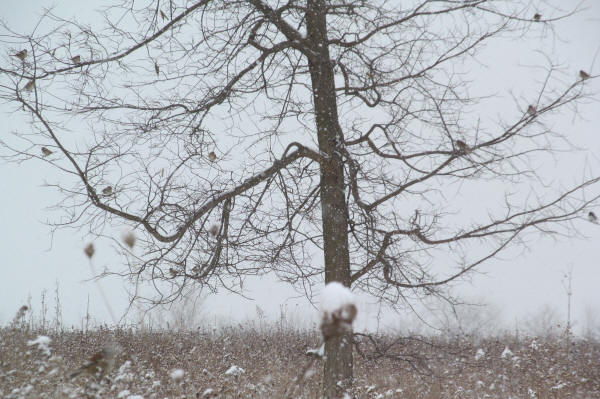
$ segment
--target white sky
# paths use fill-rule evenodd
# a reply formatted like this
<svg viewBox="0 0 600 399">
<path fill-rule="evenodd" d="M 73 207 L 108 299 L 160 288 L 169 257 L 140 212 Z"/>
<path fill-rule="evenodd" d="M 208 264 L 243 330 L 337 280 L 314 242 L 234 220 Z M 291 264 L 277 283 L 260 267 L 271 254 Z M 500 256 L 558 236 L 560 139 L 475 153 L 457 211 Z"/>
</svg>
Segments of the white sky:
<svg viewBox="0 0 600 399">
<path fill-rule="evenodd" d="M 42 292 L 47 291 L 49 319 L 53 318 L 54 289 L 57 281 L 60 286 L 59 292 L 65 324 L 80 326 L 85 313 L 88 294 L 91 313 L 96 320 L 111 322 L 95 283 L 85 281 L 92 275 L 87 260 L 82 250 L 86 243 L 84 231 L 61 230 L 53 238 L 44 222 L 59 215 L 49 213 L 46 208 L 57 203 L 61 197 L 52 189 L 42 187 L 43 182 L 55 180 L 59 175 L 39 162 L 31 161 L 20 165 L 0 163 L 0 219 L 2 226 L 0 249 L 2 256 L 0 291 L 0 323 L 6 323 L 31 294 L 34 311 L 39 312 Z M 588 240 L 565 240 L 557 242 L 547 239 L 532 242 L 528 252 L 489 262 L 479 269 L 483 274 L 474 277 L 473 281 L 460 287 L 459 292 L 499 307 L 508 326 L 512 327 L 516 319 L 522 320 L 548 304 L 565 314 L 567 298 L 563 284 L 565 272 L 572 266 L 573 308 L 574 318 L 581 327 L 585 322 L 585 312 L 591 310 L 600 314 L 600 226 L 581 223 L 582 232 Z M 248 295 L 255 301 L 248 301 L 236 296 L 223 294 L 205 299 L 199 311 L 208 322 L 256 317 L 256 306 L 260 306 L 269 316 L 276 319 L 282 307 L 289 317 L 304 321 L 315 320 L 317 312 L 285 286 L 264 278 L 250 283 Z M 575 75 L 580 68 L 596 74 L 600 73 L 600 59 L 593 63 L 600 41 L 600 1 L 590 0 L 589 9 L 568 21 L 557 24 L 557 31 L 562 41 L 555 41 L 553 53 Z M 577 143 L 588 147 L 591 152 L 574 155 L 574 166 L 587 157 L 589 175 L 599 174 L 600 134 L 600 102 L 583 106 L 578 110 L 586 120 L 564 120 L 564 125 Z M 507 42 L 503 48 L 490 49 L 487 73 L 499 73 L 493 78 L 506 80 L 510 84 L 517 82 L 501 64 L 514 65 L 527 63 L 535 42 L 527 43 Z M 14 2 L 0 1 L 0 16 L 12 25 L 24 30 L 34 22 L 42 5 L 52 4 L 44 0 Z M 115 280 L 102 280 L 102 284 L 115 311 L 119 313 L 127 306 L 126 283 Z M 98 1 L 58 1 L 57 13 L 66 16 L 89 17 L 89 5 Z M 107 245 L 98 245 L 95 268 L 100 271 L 105 265 L 121 262 Z M 373 325 L 372 317 L 377 310 L 364 298 L 359 307 L 358 329 Z M 400 321 L 389 314 L 383 323 L 389 326 L 397 325 Z M 600 92 L 599 78 L 589 83 L 595 92 Z M 0 105 L 3 118 L 10 118 L 4 105 Z M 0 130 L 0 134 L 6 134 L 10 128 L 10 122 Z M 574 174 L 573 181 L 582 176 Z"/>
</svg>

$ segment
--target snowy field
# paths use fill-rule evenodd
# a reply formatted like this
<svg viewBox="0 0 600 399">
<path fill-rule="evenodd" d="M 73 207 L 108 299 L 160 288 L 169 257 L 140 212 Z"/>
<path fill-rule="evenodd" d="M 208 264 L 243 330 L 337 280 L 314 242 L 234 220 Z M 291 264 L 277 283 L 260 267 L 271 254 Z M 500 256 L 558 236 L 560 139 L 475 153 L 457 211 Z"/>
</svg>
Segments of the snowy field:
<svg viewBox="0 0 600 399">
<path fill-rule="evenodd" d="M 0 398 L 129 398 L 320 398 L 322 360 L 306 353 L 320 346 L 320 334 L 315 331 L 296 331 L 275 325 L 268 328 L 257 328 L 250 325 L 190 332 L 109 330 L 100 329 L 87 333 L 76 331 L 53 332 L 31 331 L 26 328 L 0 328 Z M 565 338 L 530 338 L 477 339 L 472 337 L 439 338 L 378 336 L 370 337 L 357 335 L 355 349 L 355 398 L 600 398 L 600 343 L 583 340 L 572 341 L 568 352 Z M 110 340 L 120 346 L 112 371 L 99 383 L 85 374 L 72 378 L 68 376 Z M 301 376 L 302 384 L 294 383 Z"/>
</svg>

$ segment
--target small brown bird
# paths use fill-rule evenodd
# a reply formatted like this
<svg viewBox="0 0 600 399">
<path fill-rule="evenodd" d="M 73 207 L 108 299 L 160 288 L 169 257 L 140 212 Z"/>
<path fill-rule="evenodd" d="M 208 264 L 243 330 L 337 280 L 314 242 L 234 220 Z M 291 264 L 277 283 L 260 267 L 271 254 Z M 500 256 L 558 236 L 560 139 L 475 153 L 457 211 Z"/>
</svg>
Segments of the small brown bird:
<svg viewBox="0 0 600 399">
<path fill-rule="evenodd" d="M 535 115 L 537 111 L 535 107 L 533 105 L 529 105 L 527 109 L 527 112 L 531 115 Z"/>
<path fill-rule="evenodd" d="M 84 252 L 88 258 L 92 258 L 95 252 L 95 249 L 93 243 L 90 243 L 84 248 Z"/>
<path fill-rule="evenodd" d="M 45 147 L 42 147 L 41 150 L 43 156 L 45 157 L 50 155 L 54 152 Z"/>
<path fill-rule="evenodd" d="M 155 62 L 154 66 L 157 77 L 159 74 L 160 70 L 159 66 L 157 62 Z"/>
<path fill-rule="evenodd" d="M 29 92 L 32 91 L 35 86 L 35 80 L 31 79 L 24 87 L 24 90 Z"/>
<path fill-rule="evenodd" d="M 588 219 L 593 223 L 598 223 L 598 218 L 593 211 L 590 211 L 588 214 Z"/>
<path fill-rule="evenodd" d="M 215 162 L 217 158 L 216 154 L 215 153 L 211 151 L 208 155 L 208 157 L 211 162 Z"/>
<path fill-rule="evenodd" d="M 22 61 L 27 57 L 28 51 L 25 49 L 24 49 L 13 55 Z"/>
<path fill-rule="evenodd" d="M 172 278 L 176 277 L 177 275 L 177 273 L 175 269 L 171 268 L 169 268 L 169 272 Z"/>
<path fill-rule="evenodd" d="M 71 60 L 73 63 L 78 64 L 80 63 L 81 59 L 80 55 L 77 55 L 73 57 L 72 56 Z"/>
<path fill-rule="evenodd" d="M 537 22 L 539 22 L 541 19 L 541 14 L 537 13 L 535 13 L 533 17 L 533 20 Z"/>
<path fill-rule="evenodd" d="M 589 79 L 590 77 L 590 76 L 586 71 L 582 70 L 580 70 L 579 73 L 580 78 L 583 80 Z"/>
<path fill-rule="evenodd" d="M 456 140 L 455 143 L 456 146 L 460 152 L 467 152 L 469 151 L 469 147 L 464 141 L 460 140 Z"/>
<path fill-rule="evenodd" d="M 122 237 L 123 241 L 131 248 L 133 248 L 135 244 L 136 240 L 135 236 L 132 231 L 129 231 L 122 235 Z"/>
<path fill-rule="evenodd" d="M 106 344 L 100 351 L 96 353 L 78 369 L 70 374 L 71 379 L 83 374 L 87 374 L 96 377 L 100 380 L 108 374 L 114 368 L 115 360 L 119 350 L 117 344 Z"/>
<path fill-rule="evenodd" d="M 106 186 L 102 191 L 103 195 L 108 196 L 110 196 L 113 192 L 113 190 L 111 186 Z"/>
<path fill-rule="evenodd" d="M 212 225 L 209 230 L 209 233 L 214 237 L 218 234 L 219 228 L 219 226 L 215 224 L 216 225 Z"/>
<path fill-rule="evenodd" d="M 168 18 L 166 14 L 161 10 L 160 9 L 160 14 L 163 20 L 167 20 Z"/>
</svg>

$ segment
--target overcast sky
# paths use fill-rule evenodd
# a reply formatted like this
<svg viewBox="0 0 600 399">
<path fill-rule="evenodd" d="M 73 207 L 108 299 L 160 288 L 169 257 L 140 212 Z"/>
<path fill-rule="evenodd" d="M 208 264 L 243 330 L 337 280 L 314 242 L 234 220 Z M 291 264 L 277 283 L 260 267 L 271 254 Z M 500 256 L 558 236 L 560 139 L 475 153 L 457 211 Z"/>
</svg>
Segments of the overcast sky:
<svg viewBox="0 0 600 399">
<path fill-rule="evenodd" d="M 33 160 L 20 165 L 0 163 L 0 219 L 3 228 L 1 233 L 2 273 L 0 288 L 0 323 L 6 323 L 31 295 L 35 312 L 39 312 L 42 292 L 46 291 L 50 311 L 49 318 L 53 318 L 54 290 L 58 282 L 64 322 L 68 325 L 81 325 L 89 296 L 91 313 L 96 320 L 110 322 L 110 318 L 95 283 L 87 281 L 92 273 L 82 248 L 86 245 L 85 231 L 61 230 L 52 237 L 45 221 L 58 219 L 59 214 L 49 212 L 47 208 L 57 203 L 61 197 L 54 189 L 43 187 L 44 181 L 52 181 L 61 176 L 40 162 Z M 581 232 L 588 239 L 554 241 L 549 239 L 535 240 L 525 252 L 486 263 L 470 284 L 463 284 L 459 291 L 469 297 L 492 304 L 499 308 L 508 327 L 513 327 L 515 320 L 523 320 L 548 305 L 553 306 L 563 318 L 566 310 L 565 273 L 572 268 L 574 318 L 580 327 L 585 324 L 586 312 L 600 313 L 600 226 L 581 222 Z M 315 310 L 283 285 L 261 279 L 250 283 L 248 295 L 253 301 L 230 295 L 221 295 L 206 298 L 200 307 L 202 316 L 209 321 L 242 320 L 256 316 L 256 305 L 276 319 L 281 307 L 302 321 L 315 320 Z M 600 1 L 590 0 L 587 10 L 557 25 L 558 40 L 552 43 L 552 50 L 566 70 L 572 70 L 574 79 L 579 68 L 600 74 L 600 60 L 593 61 L 600 44 Z M 588 175 L 600 175 L 600 102 L 583 104 L 578 110 L 582 118 L 574 119 L 570 113 L 558 124 L 569 131 L 574 143 L 591 150 L 571 155 L 574 167 L 556 171 L 567 175 L 573 172 L 573 181 L 580 179 L 579 166 L 586 165 Z M 512 68 L 532 63 L 537 42 L 533 39 L 525 43 L 511 41 L 485 51 L 489 54 L 485 76 L 493 75 L 494 85 L 499 79 L 513 85 L 518 83 Z M 35 22 L 42 6 L 52 4 L 45 0 L 17 2 L 0 1 L 0 16 L 23 32 Z M 104 279 L 101 283 L 116 314 L 121 315 L 127 305 L 126 282 Z M 57 1 L 56 13 L 66 17 L 91 18 L 87 4 L 97 4 L 97 1 Z M 95 264 L 96 270 L 123 260 L 116 257 L 108 245 L 99 244 Z M 363 299 L 358 329 L 374 324 L 365 315 L 373 315 L 376 308 Z M 11 125 L 9 110 L 4 104 L 0 104 L 3 119 L 9 119 L 2 128 L 2 135 L 19 126 Z M 384 321 L 390 327 L 400 322 L 389 314 Z M 595 93 L 600 91 L 599 78 L 589 82 Z"/>
</svg>

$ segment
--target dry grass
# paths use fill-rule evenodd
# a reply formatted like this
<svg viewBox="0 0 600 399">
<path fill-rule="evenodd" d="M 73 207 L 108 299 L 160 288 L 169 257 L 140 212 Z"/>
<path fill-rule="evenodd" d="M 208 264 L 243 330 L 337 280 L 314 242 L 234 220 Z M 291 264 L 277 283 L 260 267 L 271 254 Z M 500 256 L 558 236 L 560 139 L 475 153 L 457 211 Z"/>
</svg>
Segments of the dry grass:
<svg viewBox="0 0 600 399">
<path fill-rule="evenodd" d="M 321 340 L 316 332 L 293 331 L 276 328 L 259 331 L 247 326 L 207 332 L 138 332 L 123 330 L 98 330 L 86 334 L 76 331 L 49 334 L 51 355 L 47 356 L 36 346 L 28 346 L 27 342 L 36 338 L 37 332 L 24 329 L 6 328 L 0 330 L 0 397 L 7 398 L 81 397 L 124 398 L 140 395 L 144 398 L 199 398 L 210 389 L 220 398 L 283 398 L 285 390 L 291 398 L 320 398 L 320 360 L 314 361 L 313 373 L 308 373 L 299 387 L 294 386 L 293 381 L 311 360 L 304 354 L 306 349 L 318 346 Z M 563 342 L 555 339 L 522 340 L 428 339 L 396 339 L 385 335 L 372 341 L 365 337 L 359 337 L 358 351 L 355 356 L 355 396 L 359 398 L 600 398 L 600 346 L 599 342 L 575 341 L 568 355 Z M 117 369 L 110 374 L 111 380 L 98 384 L 86 377 L 69 380 L 66 376 L 108 340 L 114 338 L 122 346 L 122 352 L 117 359 Z M 224 374 L 234 364 L 246 371 L 238 376 Z M 172 369 L 182 369 L 185 373 L 181 381 L 170 377 Z M 501 356 L 507 346 L 514 356 Z M 476 360 L 478 348 L 485 353 Z"/>
</svg>

